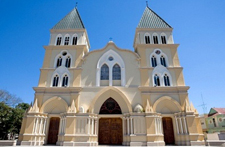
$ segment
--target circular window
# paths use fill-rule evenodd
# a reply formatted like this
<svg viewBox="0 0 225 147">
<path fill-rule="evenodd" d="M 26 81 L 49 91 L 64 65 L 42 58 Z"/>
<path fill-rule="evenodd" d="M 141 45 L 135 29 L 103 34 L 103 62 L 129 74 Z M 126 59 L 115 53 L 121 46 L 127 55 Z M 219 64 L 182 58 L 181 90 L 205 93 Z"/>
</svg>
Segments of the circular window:
<svg viewBox="0 0 225 147">
<path fill-rule="evenodd" d="M 109 61 L 113 61 L 114 59 L 114 58 L 110 56 L 108 59 Z"/>
<path fill-rule="evenodd" d="M 67 55 L 67 52 L 63 52 L 62 55 L 65 56 Z"/>
<path fill-rule="evenodd" d="M 158 49 L 155 53 L 158 55 L 161 53 L 160 49 L 159 51 Z"/>
</svg>

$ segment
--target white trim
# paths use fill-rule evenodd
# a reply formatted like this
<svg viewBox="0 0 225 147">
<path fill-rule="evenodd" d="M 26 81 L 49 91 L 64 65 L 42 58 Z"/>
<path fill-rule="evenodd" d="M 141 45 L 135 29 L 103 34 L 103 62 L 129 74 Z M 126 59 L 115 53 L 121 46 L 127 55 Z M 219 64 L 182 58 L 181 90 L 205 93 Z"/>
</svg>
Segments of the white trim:
<svg viewBox="0 0 225 147">
<path fill-rule="evenodd" d="M 125 72 L 125 64 L 121 56 L 117 53 L 111 49 L 110 49 L 101 56 L 97 64 L 96 79 L 96 86 L 100 86 L 100 79 L 101 69 L 102 65 L 107 64 L 109 68 L 109 86 L 112 86 L 112 69 L 115 64 L 118 64 L 120 66 L 121 72 L 121 86 L 125 86 L 126 81 Z M 113 57 L 113 60 L 111 61 L 108 60 L 109 57 Z"/>
</svg>

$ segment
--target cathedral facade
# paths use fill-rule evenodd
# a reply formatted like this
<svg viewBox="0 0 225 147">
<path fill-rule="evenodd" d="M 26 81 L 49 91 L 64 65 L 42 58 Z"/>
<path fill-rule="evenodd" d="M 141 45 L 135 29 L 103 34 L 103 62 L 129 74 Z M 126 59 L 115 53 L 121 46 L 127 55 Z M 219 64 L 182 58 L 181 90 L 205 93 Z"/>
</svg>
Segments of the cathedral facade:
<svg viewBox="0 0 225 147">
<path fill-rule="evenodd" d="M 37 146 L 47 144 L 54 144 L 64 146 L 86 146 L 109 145 L 151 146 L 174 145 L 204 145 L 204 140 L 198 113 L 194 107 L 189 101 L 188 92 L 189 87 L 185 85 L 182 69 L 180 65 L 177 50 L 179 44 L 174 43 L 172 34 L 173 28 L 152 10 L 147 6 L 136 29 L 133 46 L 135 51 L 122 49 L 116 46 L 113 41 L 109 41 L 106 46 L 100 49 L 89 51 L 90 46 L 87 32 L 79 14 L 77 8 L 75 8 L 49 31 L 51 34 L 49 46 L 45 46 L 45 55 L 38 86 L 34 87 L 35 93 L 34 102 L 27 111 L 24 116 L 18 142 L 23 145 Z"/>
</svg>

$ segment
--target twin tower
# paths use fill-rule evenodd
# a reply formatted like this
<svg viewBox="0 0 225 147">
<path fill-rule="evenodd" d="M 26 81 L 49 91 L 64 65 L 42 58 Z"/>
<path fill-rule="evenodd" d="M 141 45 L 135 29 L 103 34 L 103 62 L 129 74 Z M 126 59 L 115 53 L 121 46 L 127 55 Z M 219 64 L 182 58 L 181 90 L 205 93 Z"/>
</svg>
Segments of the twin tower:
<svg viewBox="0 0 225 147">
<path fill-rule="evenodd" d="M 173 28 L 152 10 L 147 6 L 136 29 L 133 46 L 135 51 L 121 49 L 111 41 L 102 49 L 89 51 L 90 46 L 87 32 L 79 14 L 77 8 L 75 8 L 50 30 L 51 35 L 49 46 L 44 46 L 45 50 L 45 55 L 43 64 L 40 75 L 38 86 L 34 88 L 35 93 L 34 102 L 27 111 L 24 116 L 21 129 L 19 136 L 19 144 L 24 145 L 37 146 L 42 145 L 53 144 L 63 146 L 86 146 L 109 145 L 148 146 L 177 145 L 204 145 L 204 140 L 200 123 L 198 113 L 194 107 L 189 101 L 187 90 L 190 88 L 184 84 L 183 69 L 180 65 L 177 52 L 178 44 L 174 44 L 172 33 Z"/>
</svg>

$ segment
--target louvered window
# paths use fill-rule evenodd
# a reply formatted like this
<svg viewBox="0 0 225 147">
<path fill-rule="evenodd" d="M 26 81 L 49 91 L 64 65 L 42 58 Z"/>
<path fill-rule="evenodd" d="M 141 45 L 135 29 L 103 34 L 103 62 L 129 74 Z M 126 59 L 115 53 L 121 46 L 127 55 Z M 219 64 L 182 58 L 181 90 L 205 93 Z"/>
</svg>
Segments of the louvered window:
<svg viewBox="0 0 225 147">
<path fill-rule="evenodd" d="M 77 37 L 73 37 L 73 40 L 72 45 L 77 45 Z"/>
<path fill-rule="evenodd" d="M 62 37 L 58 37 L 57 40 L 56 45 L 61 45 Z"/>
<path fill-rule="evenodd" d="M 149 36 L 145 36 L 145 42 L 146 44 L 150 44 L 150 37 Z"/>
<path fill-rule="evenodd" d="M 157 36 L 153 36 L 154 44 L 158 44 L 158 37 Z"/>
<path fill-rule="evenodd" d="M 165 36 L 161 36 L 162 45 L 163 44 L 167 44 L 166 41 L 166 37 Z"/>
<path fill-rule="evenodd" d="M 65 37 L 65 40 L 64 45 L 69 45 L 69 37 Z"/>
</svg>

